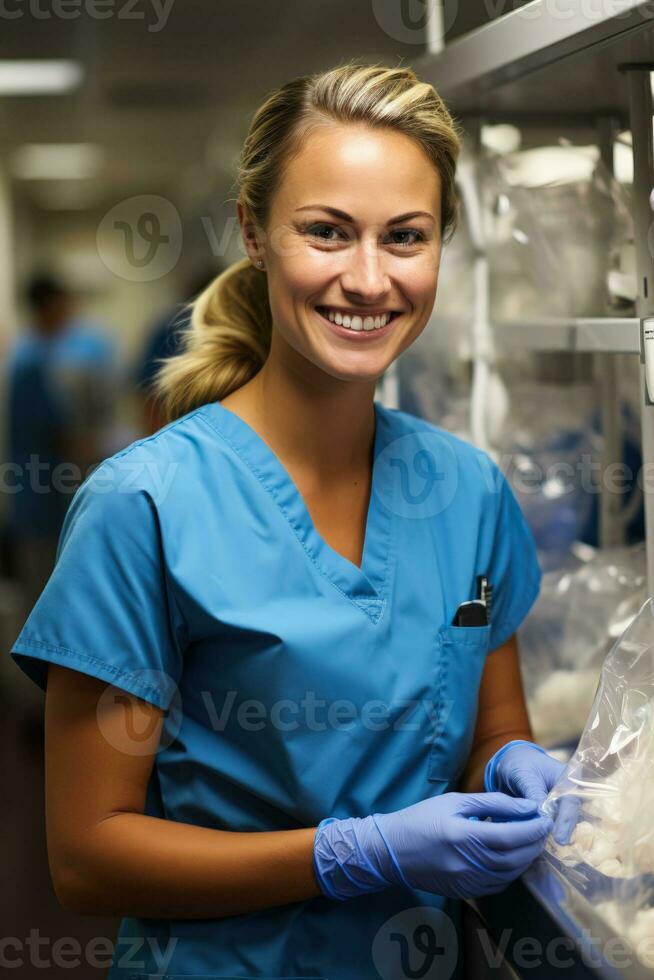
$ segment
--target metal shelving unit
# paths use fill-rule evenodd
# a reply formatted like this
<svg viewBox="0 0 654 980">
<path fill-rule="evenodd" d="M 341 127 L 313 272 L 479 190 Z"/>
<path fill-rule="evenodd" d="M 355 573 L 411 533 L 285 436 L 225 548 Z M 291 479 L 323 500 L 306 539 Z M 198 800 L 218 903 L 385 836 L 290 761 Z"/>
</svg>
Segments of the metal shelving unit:
<svg viewBox="0 0 654 980">
<path fill-rule="evenodd" d="M 612 114 L 629 119 L 627 83 L 619 67 L 626 63 L 645 63 L 654 61 L 654 7 L 646 0 L 601 0 L 597 2 L 553 3 L 549 0 L 533 0 L 525 5 L 454 41 L 439 52 L 435 50 L 415 62 L 416 70 L 436 88 L 456 114 L 491 112 L 511 116 L 563 119 L 569 116 L 584 117 Z"/>
<path fill-rule="evenodd" d="M 482 123 L 512 122 L 526 130 L 532 125 L 554 137 L 571 129 L 598 142 L 604 162 L 611 168 L 613 137 L 618 128 L 631 130 L 634 156 L 633 213 L 638 282 L 635 318 L 550 318 L 533 311 L 533 318 L 514 323 L 490 323 L 492 346 L 503 351 L 593 352 L 598 369 L 605 446 L 604 465 L 617 459 L 620 451 L 620 408 L 616 382 L 616 352 L 639 355 L 643 473 L 654 472 L 654 406 L 646 394 L 642 348 L 642 320 L 654 314 L 654 128 L 653 123 L 654 5 L 640 0 L 578 0 L 564 4 L 543 0 L 532 1 L 436 51 L 437 35 L 432 50 L 414 65 L 422 78 L 432 82 L 454 114 L 477 139 Z M 654 494 L 646 479 L 643 485 L 649 592 L 654 593 Z M 614 544 L 616 500 L 603 493 L 601 500 L 601 542 L 606 545 Z M 473 344 L 479 342 L 483 359 L 484 336 L 475 332 L 474 313 L 469 317 L 439 317 L 439 327 L 459 332 L 465 329 Z M 642 973 L 613 971 L 605 976 L 640 977 Z M 547 909 L 542 892 L 531 883 L 532 892 Z M 484 301 L 480 302 L 481 316 L 487 315 Z M 476 283 L 484 282 L 483 273 L 475 276 Z M 553 901 L 555 909 L 561 901 L 557 894 Z"/>
<path fill-rule="evenodd" d="M 495 322 L 493 326 L 496 348 L 503 350 L 516 350 L 618 353 L 640 353 L 640 321 L 635 318 L 612 319 L 608 318 L 541 318 L 516 323 L 506 322 Z"/>
<path fill-rule="evenodd" d="M 648 473 L 654 465 L 654 409 L 645 389 L 641 337 L 643 317 L 654 315 L 654 164 L 653 134 L 654 4 L 640 0 L 606 0 L 560 4 L 545 0 L 534 0 L 437 50 L 436 46 L 414 64 L 417 72 L 436 87 L 456 117 L 475 131 L 482 123 L 511 122 L 522 127 L 536 125 L 552 131 L 573 127 L 595 136 L 608 165 L 614 128 L 631 129 L 634 159 L 633 212 L 639 288 L 636 304 L 636 318 L 546 318 L 533 311 L 533 320 L 492 324 L 494 344 L 499 350 L 595 352 L 602 367 L 602 413 L 605 425 L 606 461 L 617 458 L 619 443 L 618 404 L 609 354 L 632 353 L 640 356 L 643 469 Z M 645 484 L 644 490 L 649 592 L 654 593 L 654 495 Z M 602 542 L 610 545 L 612 502 L 605 493 L 602 502 Z"/>
<path fill-rule="evenodd" d="M 636 318 L 567 318 L 543 317 L 517 321 L 495 321 L 491 323 L 495 347 L 502 351 L 585 352 L 635 354 L 640 354 L 640 320 Z M 446 333 L 471 335 L 471 318 L 435 312 L 434 317 L 439 329 Z"/>
</svg>

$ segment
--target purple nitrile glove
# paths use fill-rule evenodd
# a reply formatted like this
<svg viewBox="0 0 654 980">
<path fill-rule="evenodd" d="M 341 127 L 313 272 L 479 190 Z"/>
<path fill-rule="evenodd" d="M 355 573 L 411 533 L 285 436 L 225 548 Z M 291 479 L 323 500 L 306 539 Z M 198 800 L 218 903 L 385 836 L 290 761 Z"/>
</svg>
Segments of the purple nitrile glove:
<svg viewBox="0 0 654 980">
<path fill-rule="evenodd" d="M 513 796 L 532 800 L 540 807 L 565 770 L 566 765 L 554 758 L 537 744 L 523 740 L 516 740 L 508 743 L 492 756 L 485 768 L 484 785 L 488 792 L 501 791 Z M 563 795 L 557 803 L 553 834 L 554 839 L 560 844 L 569 843 L 572 832 L 578 820 L 580 811 L 580 799 L 573 795 Z"/>
<path fill-rule="evenodd" d="M 538 814 L 536 803 L 498 793 L 467 794 L 448 792 L 394 812 L 358 818 L 326 818 L 318 826 L 314 840 L 313 867 L 322 893 L 339 901 L 394 885 L 400 885 L 449 897 L 465 898 L 500 892 L 537 858 L 552 827 L 551 818 Z"/>
<path fill-rule="evenodd" d="M 565 764 L 558 761 L 535 743 L 524 740 L 514 740 L 506 744 L 493 755 L 485 767 L 484 786 L 487 792 L 503 792 L 509 795 L 533 800 L 539 807 L 556 783 L 565 769 Z"/>
</svg>

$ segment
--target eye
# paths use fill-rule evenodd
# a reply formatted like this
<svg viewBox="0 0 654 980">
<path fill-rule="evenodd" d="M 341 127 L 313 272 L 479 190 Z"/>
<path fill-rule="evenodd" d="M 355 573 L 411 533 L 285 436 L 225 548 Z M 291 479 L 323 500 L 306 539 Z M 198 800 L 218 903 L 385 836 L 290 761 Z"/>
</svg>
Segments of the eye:
<svg viewBox="0 0 654 980">
<path fill-rule="evenodd" d="M 421 241 L 424 241 L 424 235 L 419 231 L 415 229 L 399 229 L 391 233 L 395 235 L 414 235 L 418 237 L 409 242 L 397 242 L 395 243 L 404 247 L 416 244 Z"/>
<path fill-rule="evenodd" d="M 319 239 L 325 242 L 333 242 L 337 240 L 329 235 L 332 232 L 340 232 L 337 227 L 328 223 L 317 223 L 312 225 L 304 226 L 302 230 Z M 409 241 L 396 241 L 393 243 L 403 248 L 409 247 L 426 240 L 424 234 L 416 229 L 398 229 L 389 233 L 394 236 L 415 236 Z"/>
<path fill-rule="evenodd" d="M 337 231 L 338 229 L 332 225 L 324 223 L 320 223 L 309 226 L 306 226 L 304 230 L 316 237 L 328 242 L 336 240 L 332 238 L 328 238 L 316 232 L 316 229 L 321 229 L 329 231 Z"/>
</svg>

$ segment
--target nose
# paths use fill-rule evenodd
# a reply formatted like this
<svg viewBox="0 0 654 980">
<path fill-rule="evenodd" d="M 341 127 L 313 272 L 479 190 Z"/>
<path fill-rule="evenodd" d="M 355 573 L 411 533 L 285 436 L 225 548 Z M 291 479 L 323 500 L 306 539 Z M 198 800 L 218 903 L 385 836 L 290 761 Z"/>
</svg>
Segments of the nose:
<svg viewBox="0 0 654 980">
<path fill-rule="evenodd" d="M 385 256 L 375 246 L 362 240 L 348 256 L 347 270 L 341 278 L 341 284 L 344 292 L 357 298 L 359 302 L 370 304 L 377 302 L 390 291 L 390 282 L 384 267 Z"/>
</svg>

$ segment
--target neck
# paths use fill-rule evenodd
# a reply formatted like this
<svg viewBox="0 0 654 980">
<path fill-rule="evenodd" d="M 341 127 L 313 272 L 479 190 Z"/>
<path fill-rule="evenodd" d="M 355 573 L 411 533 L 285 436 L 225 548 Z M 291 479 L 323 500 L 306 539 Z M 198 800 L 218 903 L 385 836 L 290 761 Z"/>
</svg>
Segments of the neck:
<svg viewBox="0 0 654 980">
<path fill-rule="evenodd" d="M 339 480 L 342 474 L 370 468 L 375 430 L 374 381 L 344 381 L 330 377 L 321 371 L 308 369 L 306 359 L 295 365 L 269 358 L 257 375 L 225 400 L 226 408 L 233 407 L 256 429 L 277 455 L 290 465 L 306 471 L 326 482 Z"/>
</svg>

